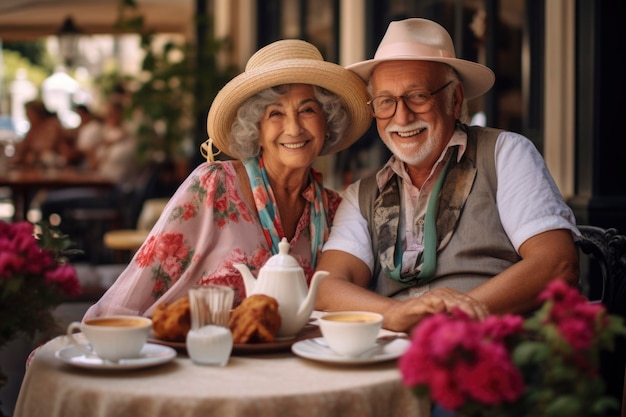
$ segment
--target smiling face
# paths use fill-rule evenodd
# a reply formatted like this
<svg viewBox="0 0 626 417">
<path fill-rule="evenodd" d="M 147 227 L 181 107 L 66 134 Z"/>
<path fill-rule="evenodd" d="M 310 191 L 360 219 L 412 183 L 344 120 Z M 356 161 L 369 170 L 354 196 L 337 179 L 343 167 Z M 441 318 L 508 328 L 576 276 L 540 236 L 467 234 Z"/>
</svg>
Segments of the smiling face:
<svg viewBox="0 0 626 417">
<path fill-rule="evenodd" d="M 325 115 L 320 104 L 315 98 L 313 86 L 304 84 L 292 84 L 286 94 L 280 97 L 274 102 L 267 106 L 259 124 L 259 143 L 261 147 L 265 166 L 283 170 L 304 169 L 308 170 L 321 151 L 325 141 L 327 129 Z"/>
<path fill-rule="evenodd" d="M 453 83 L 431 97 L 432 108 L 422 113 L 415 113 L 408 108 L 402 99 L 398 100 L 395 115 L 387 120 L 376 119 L 378 132 L 384 142 L 397 158 L 409 165 L 409 168 L 430 169 L 436 161 L 454 132 L 456 119 L 460 117 L 463 93 L 461 84 Z M 445 64 L 425 61 L 390 61 L 379 64 L 374 70 L 371 79 L 373 97 L 384 95 L 398 97 L 414 89 L 437 90 L 451 80 L 451 73 Z"/>
</svg>

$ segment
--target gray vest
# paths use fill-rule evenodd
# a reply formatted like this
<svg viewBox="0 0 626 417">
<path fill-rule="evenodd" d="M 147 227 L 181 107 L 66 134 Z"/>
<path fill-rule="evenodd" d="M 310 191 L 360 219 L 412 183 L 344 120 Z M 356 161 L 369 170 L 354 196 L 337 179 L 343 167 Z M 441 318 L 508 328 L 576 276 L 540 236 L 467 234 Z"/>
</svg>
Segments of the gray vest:
<svg viewBox="0 0 626 417">
<path fill-rule="evenodd" d="M 450 240 L 443 248 L 439 247 L 437 251 L 437 266 L 434 280 L 428 285 L 428 289 L 446 286 L 465 292 L 477 286 L 506 269 L 521 259 L 515 250 L 502 227 L 496 204 L 497 181 L 494 156 L 495 144 L 500 130 L 488 128 L 470 127 L 468 131 L 468 150 L 475 146 L 475 157 L 476 175 L 470 192 L 462 208 L 461 214 Z M 411 287 L 392 279 L 382 272 L 378 255 L 377 227 L 373 223 L 372 207 L 379 191 L 374 174 L 361 180 L 359 188 L 359 206 L 364 217 L 368 222 L 369 231 L 372 238 L 372 248 L 375 260 L 373 275 L 369 288 L 380 294 L 388 296 L 396 296 Z M 465 151 L 462 161 L 473 153 Z"/>
</svg>

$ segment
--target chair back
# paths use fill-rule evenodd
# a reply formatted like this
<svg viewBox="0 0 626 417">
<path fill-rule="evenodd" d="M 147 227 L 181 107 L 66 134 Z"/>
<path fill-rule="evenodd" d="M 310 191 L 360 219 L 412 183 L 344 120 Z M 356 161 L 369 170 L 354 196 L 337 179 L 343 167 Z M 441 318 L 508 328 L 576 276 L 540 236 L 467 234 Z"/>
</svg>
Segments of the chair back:
<svg viewBox="0 0 626 417">
<path fill-rule="evenodd" d="M 151 198 L 144 201 L 141 212 L 140 212 L 137 223 L 137 229 L 140 230 L 150 231 L 159 218 L 162 212 L 169 200 L 169 198 Z"/>
<path fill-rule="evenodd" d="M 605 305 L 608 312 L 626 319 L 626 236 L 619 234 L 615 228 L 606 229 L 589 225 L 578 225 L 583 237 L 577 244 L 581 252 L 589 256 L 581 258 L 583 266 L 587 264 L 588 268 L 581 268 L 581 278 L 583 290 L 587 295 L 595 289 L 600 291 L 599 299 L 590 296 L 590 300 L 596 300 L 601 302 Z M 621 416 L 626 417 L 626 391 L 625 387 L 626 375 L 626 338 L 618 337 L 613 351 L 605 351 L 600 354 L 600 372 L 606 385 L 606 393 L 615 398 L 621 405 Z M 620 410 L 611 410 L 604 417 L 619 417 Z M 593 269 L 593 260 L 599 267 L 600 273 Z"/>
<path fill-rule="evenodd" d="M 583 259 L 587 267 L 582 276 L 583 291 L 587 294 L 599 291 L 599 301 L 606 305 L 608 311 L 612 314 L 616 314 L 626 317 L 626 236 L 622 235 L 614 228 L 607 229 L 589 225 L 579 225 L 578 227 L 584 237 L 577 243 L 582 253 L 588 255 L 589 259 Z M 600 275 L 593 272 L 593 260 L 599 265 Z"/>
</svg>

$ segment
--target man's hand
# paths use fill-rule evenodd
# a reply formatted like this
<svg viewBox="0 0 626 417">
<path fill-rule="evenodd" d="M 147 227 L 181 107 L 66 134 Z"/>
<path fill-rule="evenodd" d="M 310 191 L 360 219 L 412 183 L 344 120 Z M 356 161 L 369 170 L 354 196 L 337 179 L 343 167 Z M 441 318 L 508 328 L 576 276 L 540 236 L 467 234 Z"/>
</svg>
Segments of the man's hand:
<svg viewBox="0 0 626 417">
<path fill-rule="evenodd" d="M 466 294 L 450 288 L 439 288 L 428 292 L 418 297 L 395 302 L 386 309 L 383 313 L 384 317 L 383 326 L 387 329 L 394 331 L 410 332 L 421 320 L 430 315 L 443 312 L 448 312 L 457 307 L 474 318 L 483 319 L 489 314 L 487 307 L 473 298 Z"/>
</svg>

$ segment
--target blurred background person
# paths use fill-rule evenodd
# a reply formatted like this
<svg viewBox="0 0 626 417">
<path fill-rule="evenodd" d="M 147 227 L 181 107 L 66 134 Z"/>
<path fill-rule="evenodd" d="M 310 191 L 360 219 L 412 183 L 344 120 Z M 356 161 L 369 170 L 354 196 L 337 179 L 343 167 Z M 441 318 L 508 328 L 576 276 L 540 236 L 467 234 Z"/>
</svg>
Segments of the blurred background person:
<svg viewBox="0 0 626 417">
<path fill-rule="evenodd" d="M 107 105 L 103 122 L 99 124 L 96 115 L 89 115 L 92 119 L 79 130 L 77 141 L 77 147 L 84 151 L 85 159 L 84 166 L 109 179 L 114 185 L 113 189 L 109 191 L 89 187 L 60 190 L 49 192 L 46 199 L 42 202 L 40 207 L 43 220 L 49 220 L 52 213 L 61 216 L 61 221 L 66 218 L 68 209 L 73 210 L 77 208 L 120 209 L 120 197 L 134 190 L 137 173 L 136 153 L 137 141 L 133 130 L 124 120 L 124 106 L 118 101 L 110 101 Z"/>
<path fill-rule="evenodd" d="M 79 126 L 71 130 L 71 134 L 74 144 L 76 154 L 72 164 L 81 167 L 87 168 L 87 161 L 95 158 L 94 154 L 97 150 L 101 142 L 103 135 L 103 121 L 101 117 L 90 110 L 89 106 L 82 104 L 75 106 L 75 111 L 79 116 L 81 120 Z"/>
<path fill-rule="evenodd" d="M 119 100 L 112 100 L 107 103 L 99 140 L 96 136 L 87 139 L 97 144 L 92 151 L 86 154 L 87 158 L 86 162 L 88 167 L 111 179 L 116 184 L 123 187 L 127 186 L 126 180 L 134 176 L 136 163 L 137 141 L 133 128 L 124 121 L 124 105 Z"/>
<path fill-rule="evenodd" d="M 84 258 L 94 263 L 108 262 L 110 254 L 103 248 L 102 239 L 104 232 L 112 227 L 134 227 L 135 208 L 137 196 L 142 194 L 142 186 L 137 159 L 137 142 L 133 127 L 125 119 L 125 108 L 121 102 L 114 100 L 107 103 L 103 120 L 100 124 L 95 115 L 85 116 L 92 119 L 78 130 L 76 141 L 77 148 L 85 150 L 81 168 L 95 172 L 111 182 L 112 188 L 92 187 L 69 188 L 49 191 L 39 206 L 42 220 L 59 226 L 62 231 L 70 236 L 84 251 Z"/>
<path fill-rule="evenodd" d="M 42 166 L 46 167 L 64 164 L 64 145 L 66 141 L 66 132 L 62 126 L 56 114 L 49 111 L 41 100 L 33 100 L 25 103 L 25 113 L 30 125 L 29 129 L 22 140 L 16 144 L 16 152 L 11 164 L 20 167 L 27 167 Z"/>
</svg>

